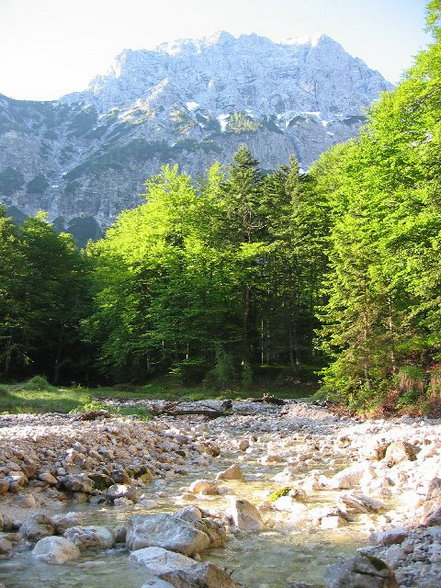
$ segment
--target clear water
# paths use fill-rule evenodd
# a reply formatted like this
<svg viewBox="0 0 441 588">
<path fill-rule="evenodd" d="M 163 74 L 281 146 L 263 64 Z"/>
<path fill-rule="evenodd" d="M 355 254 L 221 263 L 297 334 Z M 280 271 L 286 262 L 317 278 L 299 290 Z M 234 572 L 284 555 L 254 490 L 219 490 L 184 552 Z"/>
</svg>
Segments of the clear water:
<svg viewBox="0 0 441 588">
<path fill-rule="evenodd" d="M 348 527 L 334 530 L 319 530 L 303 522 L 291 522 L 289 513 L 275 513 L 271 511 L 263 513 L 269 530 L 239 538 L 231 535 L 225 547 L 209 550 L 202 557 L 233 571 L 232 577 L 249 588 L 284 588 L 291 581 L 314 583 L 321 586 L 326 567 L 352 554 L 356 548 L 366 543 L 366 534 L 361 524 L 353 523 Z M 128 551 L 122 547 L 109 550 L 84 552 L 79 560 L 58 566 L 33 561 L 29 550 L 15 554 L 12 559 L 0 561 L 0 580 L 9 588 L 140 588 L 150 576 L 142 569 L 128 562 Z M 157 508 L 147 510 L 139 506 L 127 508 L 102 507 L 74 504 L 69 510 L 80 511 L 82 524 L 102 524 L 111 529 L 126 522 L 134 513 L 172 512 L 189 504 L 181 502 L 179 488 L 199 478 L 213 478 L 215 473 L 232 463 L 228 456 L 213 461 L 210 465 L 185 477 L 156 481 L 144 491 L 160 503 Z M 258 504 L 265 500 L 269 493 L 283 485 L 271 481 L 272 476 L 283 469 L 284 464 L 261 465 L 251 454 L 241 464 L 247 477 L 245 482 L 229 481 L 223 484 L 233 489 L 234 495 Z M 225 513 L 228 508 L 229 496 L 206 496 L 193 502 L 204 509 L 213 512 Z M 312 507 L 335 503 L 335 494 L 331 492 L 315 492 L 308 499 L 308 504 Z M 166 498 L 157 498 L 158 489 L 166 493 Z M 305 476 L 305 471 L 299 473 L 299 480 Z M 300 447 L 293 442 L 293 452 Z M 323 465 L 323 470 L 329 470 L 329 466 Z"/>
</svg>

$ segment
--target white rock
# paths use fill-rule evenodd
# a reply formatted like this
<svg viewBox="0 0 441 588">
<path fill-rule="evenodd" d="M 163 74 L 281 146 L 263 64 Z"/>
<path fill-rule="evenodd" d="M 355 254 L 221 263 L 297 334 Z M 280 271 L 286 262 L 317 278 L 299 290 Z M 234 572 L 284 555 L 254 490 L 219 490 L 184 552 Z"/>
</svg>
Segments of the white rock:
<svg viewBox="0 0 441 588">
<path fill-rule="evenodd" d="M 363 463 L 358 463 L 344 469 L 339 472 L 331 478 L 329 484 L 331 488 L 338 489 L 349 489 L 359 484 L 362 478 L 372 467 L 369 462 L 361 462 Z"/>
<path fill-rule="evenodd" d="M 81 550 L 85 550 L 89 548 L 108 548 L 113 546 L 115 542 L 114 536 L 106 527 L 100 526 L 75 526 L 67 529 L 63 536 L 71 541 Z"/>
<path fill-rule="evenodd" d="M 178 553 L 159 547 L 148 547 L 133 551 L 129 557 L 129 561 L 141 564 L 150 572 L 156 575 L 178 569 L 188 568 L 197 565 L 194 560 L 182 554 Z"/>
<path fill-rule="evenodd" d="M 259 531 L 263 529 L 264 525 L 262 518 L 257 508 L 253 504 L 246 500 L 238 499 L 233 499 L 231 509 L 231 514 L 235 526 L 240 530 L 250 532 Z"/>
<path fill-rule="evenodd" d="M 50 564 L 63 564 L 71 560 L 79 558 L 80 554 L 79 548 L 69 540 L 63 537 L 55 536 L 42 538 L 37 542 L 32 552 L 32 556 L 36 559 L 43 561 Z"/>
</svg>

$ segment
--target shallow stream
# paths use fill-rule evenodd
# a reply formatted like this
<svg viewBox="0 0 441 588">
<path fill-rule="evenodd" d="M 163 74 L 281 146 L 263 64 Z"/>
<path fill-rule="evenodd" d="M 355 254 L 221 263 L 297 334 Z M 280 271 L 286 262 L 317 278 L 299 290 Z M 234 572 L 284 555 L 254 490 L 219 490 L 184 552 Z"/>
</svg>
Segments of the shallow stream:
<svg viewBox="0 0 441 588">
<path fill-rule="evenodd" d="M 341 529 L 321 530 L 302 520 L 296 520 L 288 513 L 265 511 L 262 516 L 267 523 L 267 531 L 237 537 L 231 534 L 225 547 L 209 550 L 201 556 L 233 571 L 232 578 L 250 588 L 284 588 L 291 582 L 307 582 L 322 586 L 325 569 L 330 565 L 352 555 L 357 548 L 367 543 L 366 522 L 361 520 Z M 187 476 L 154 481 L 145 491 L 159 506 L 148 509 L 138 506 L 120 508 L 73 504 L 61 512 L 77 511 L 81 513 L 82 524 L 102 524 L 111 529 L 123 524 L 134 514 L 164 512 L 173 512 L 189 504 L 194 504 L 209 512 L 226 513 L 231 496 L 205 496 L 191 502 L 181 501 L 179 489 L 197 479 L 213 479 L 216 473 L 235 463 L 240 463 L 245 475 L 245 482 L 232 481 L 224 482 L 238 498 L 245 499 L 258 506 L 271 492 L 286 485 L 272 481 L 272 477 L 283 469 L 286 463 L 271 463 L 264 465 L 258 461 L 259 454 L 256 450 L 253 454 L 242 453 L 239 462 L 237 453 L 212 459 L 209 465 L 200 467 Z M 9 588 L 34 588 L 38 587 L 59 588 L 140 588 L 150 576 L 141 568 L 128 561 L 129 552 L 124 548 L 118 547 L 112 550 L 83 552 L 81 558 L 68 564 L 57 566 L 34 561 L 29 550 L 16 554 L 12 559 L 0 561 L 0 580 Z M 336 493 L 319 491 L 308 495 L 307 506 L 314 507 L 335 504 Z M 338 462 L 331 465 L 325 463 L 313 466 L 313 471 L 329 473 L 342 468 L 344 464 Z M 297 438 L 287 450 L 294 452 L 303 450 L 302 440 Z M 272 435 L 262 436 L 262 456 L 268 443 L 277 443 Z M 309 472 L 304 470 L 299 473 L 299 481 Z M 288 447 L 284 441 L 284 453 Z"/>
</svg>

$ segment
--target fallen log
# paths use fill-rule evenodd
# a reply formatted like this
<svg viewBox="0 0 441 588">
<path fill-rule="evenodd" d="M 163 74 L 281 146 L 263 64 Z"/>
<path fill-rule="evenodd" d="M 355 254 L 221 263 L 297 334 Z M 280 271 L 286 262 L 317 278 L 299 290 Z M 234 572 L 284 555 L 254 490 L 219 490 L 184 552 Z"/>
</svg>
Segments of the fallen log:
<svg viewBox="0 0 441 588">
<path fill-rule="evenodd" d="M 175 408 L 169 408 L 151 407 L 150 411 L 153 416 L 158 416 L 162 415 L 173 416 L 200 415 L 202 415 L 211 418 L 216 418 L 224 416 L 229 416 L 232 412 L 229 410 L 218 410 L 206 408 L 183 409 Z"/>
</svg>

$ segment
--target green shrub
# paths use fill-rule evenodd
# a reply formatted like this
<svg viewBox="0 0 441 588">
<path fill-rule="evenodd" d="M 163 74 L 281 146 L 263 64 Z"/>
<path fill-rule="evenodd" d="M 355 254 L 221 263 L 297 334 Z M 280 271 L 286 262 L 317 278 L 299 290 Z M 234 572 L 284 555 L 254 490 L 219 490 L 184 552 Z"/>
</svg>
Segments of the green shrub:
<svg viewBox="0 0 441 588">
<path fill-rule="evenodd" d="M 206 361 L 194 359 L 186 359 L 173 364 L 169 372 L 169 376 L 179 384 L 186 385 L 192 385 L 201 383 L 207 371 L 207 366 Z"/>
<path fill-rule="evenodd" d="M 46 378 L 43 376 L 36 375 L 25 383 L 17 386 L 18 389 L 30 391 L 55 391 L 57 390 L 54 386 L 50 385 Z"/>
<path fill-rule="evenodd" d="M 8 389 L 4 386 L 0 386 L 0 398 L 5 397 L 9 395 Z"/>
<path fill-rule="evenodd" d="M 430 396 L 440 396 L 441 394 L 441 368 L 435 368 L 437 369 L 433 370 L 430 376 L 430 380 L 428 388 L 428 393 L 429 391 Z"/>
</svg>

